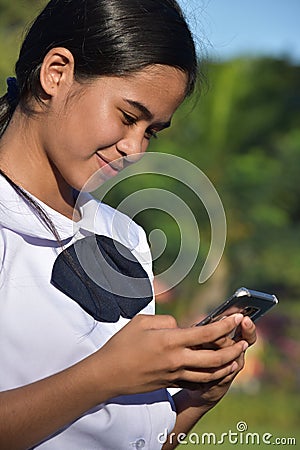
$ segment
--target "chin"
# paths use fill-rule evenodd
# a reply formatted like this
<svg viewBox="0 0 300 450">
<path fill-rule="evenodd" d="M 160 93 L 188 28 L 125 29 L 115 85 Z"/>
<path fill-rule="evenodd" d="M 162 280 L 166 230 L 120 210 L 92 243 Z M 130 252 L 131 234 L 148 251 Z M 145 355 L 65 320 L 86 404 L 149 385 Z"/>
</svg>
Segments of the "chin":
<svg viewBox="0 0 300 450">
<path fill-rule="evenodd" d="M 104 170 L 103 168 L 97 170 L 89 177 L 80 177 L 73 181 L 70 185 L 76 190 L 80 192 L 92 192 L 96 190 L 106 182 L 117 175 L 119 172 L 109 170 Z"/>
</svg>

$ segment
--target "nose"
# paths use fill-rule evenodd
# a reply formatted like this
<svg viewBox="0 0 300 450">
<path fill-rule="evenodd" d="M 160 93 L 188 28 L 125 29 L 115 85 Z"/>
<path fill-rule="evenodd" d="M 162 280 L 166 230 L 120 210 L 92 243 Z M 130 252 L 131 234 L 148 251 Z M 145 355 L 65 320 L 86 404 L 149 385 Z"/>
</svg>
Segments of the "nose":
<svg viewBox="0 0 300 450">
<path fill-rule="evenodd" d="M 130 130 L 123 138 L 117 142 L 116 146 L 118 151 L 122 155 L 120 156 L 126 157 L 134 155 L 138 155 L 145 152 L 147 149 L 149 142 L 145 137 L 144 133 L 137 132 L 139 130 Z"/>
</svg>

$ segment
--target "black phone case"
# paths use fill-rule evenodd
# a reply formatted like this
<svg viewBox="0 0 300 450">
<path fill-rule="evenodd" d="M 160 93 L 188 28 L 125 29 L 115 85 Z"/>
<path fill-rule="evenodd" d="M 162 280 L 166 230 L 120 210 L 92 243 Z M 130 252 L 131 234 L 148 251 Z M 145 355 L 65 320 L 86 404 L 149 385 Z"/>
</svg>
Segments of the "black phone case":
<svg viewBox="0 0 300 450">
<path fill-rule="evenodd" d="M 204 325 L 216 321 L 235 313 L 241 313 L 250 317 L 252 321 L 256 322 L 261 317 L 279 302 L 275 295 L 265 293 L 248 289 L 243 287 L 237 290 L 233 296 L 215 309 L 204 319 L 197 324 L 197 326 Z"/>
</svg>

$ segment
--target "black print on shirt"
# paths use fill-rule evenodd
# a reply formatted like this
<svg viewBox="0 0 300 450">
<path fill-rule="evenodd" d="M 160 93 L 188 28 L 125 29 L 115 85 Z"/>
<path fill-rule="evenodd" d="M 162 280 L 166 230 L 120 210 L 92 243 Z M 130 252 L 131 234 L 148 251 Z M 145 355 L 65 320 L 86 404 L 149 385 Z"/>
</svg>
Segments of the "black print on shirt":
<svg viewBox="0 0 300 450">
<path fill-rule="evenodd" d="M 150 303 L 153 297 L 152 287 L 147 273 L 129 249 L 120 243 L 108 237 L 99 235 L 94 235 L 82 239 L 61 252 L 54 264 L 52 274 L 51 283 L 58 289 L 76 302 L 97 321 L 106 322 L 117 322 L 121 316 L 129 319 L 133 317 Z"/>
</svg>

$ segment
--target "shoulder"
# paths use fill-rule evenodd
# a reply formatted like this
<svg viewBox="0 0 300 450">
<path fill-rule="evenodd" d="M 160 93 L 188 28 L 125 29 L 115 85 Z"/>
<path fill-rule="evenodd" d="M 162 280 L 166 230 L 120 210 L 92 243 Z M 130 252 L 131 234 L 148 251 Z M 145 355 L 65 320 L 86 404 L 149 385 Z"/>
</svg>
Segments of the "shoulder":
<svg viewBox="0 0 300 450">
<path fill-rule="evenodd" d="M 131 218 L 125 214 L 105 204 L 101 203 L 99 206 L 100 219 L 102 223 L 105 222 L 105 230 L 108 236 L 126 246 L 137 258 L 143 266 L 152 266 L 152 260 L 147 237 L 144 229 Z"/>
<path fill-rule="evenodd" d="M 131 218 L 127 215 L 120 211 L 115 209 L 108 205 L 103 203 L 99 203 L 99 218 L 102 225 L 105 225 L 105 229 L 111 236 L 113 238 L 117 240 L 124 241 L 131 250 L 136 249 L 141 245 L 147 243 L 146 233 L 143 228 L 139 225 Z"/>
<path fill-rule="evenodd" d="M 114 208 L 103 202 L 98 200 L 91 195 L 86 193 L 82 193 L 77 201 L 77 204 L 81 213 L 82 218 L 80 221 L 79 226 L 89 232 L 106 236 L 116 240 L 120 242 L 131 250 L 138 250 L 141 246 L 146 245 L 148 246 L 145 232 L 141 226 L 136 223 L 133 219 L 119 210 Z"/>
<path fill-rule="evenodd" d="M 85 218 L 83 221 L 82 225 L 87 227 L 93 233 L 109 237 L 119 242 L 129 249 L 142 265 L 151 277 L 152 279 L 152 259 L 146 234 L 143 228 L 127 215 L 120 211 L 92 197 L 86 198 L 89 205 L 85 204 L 84 212 Z"/>
</svg>

